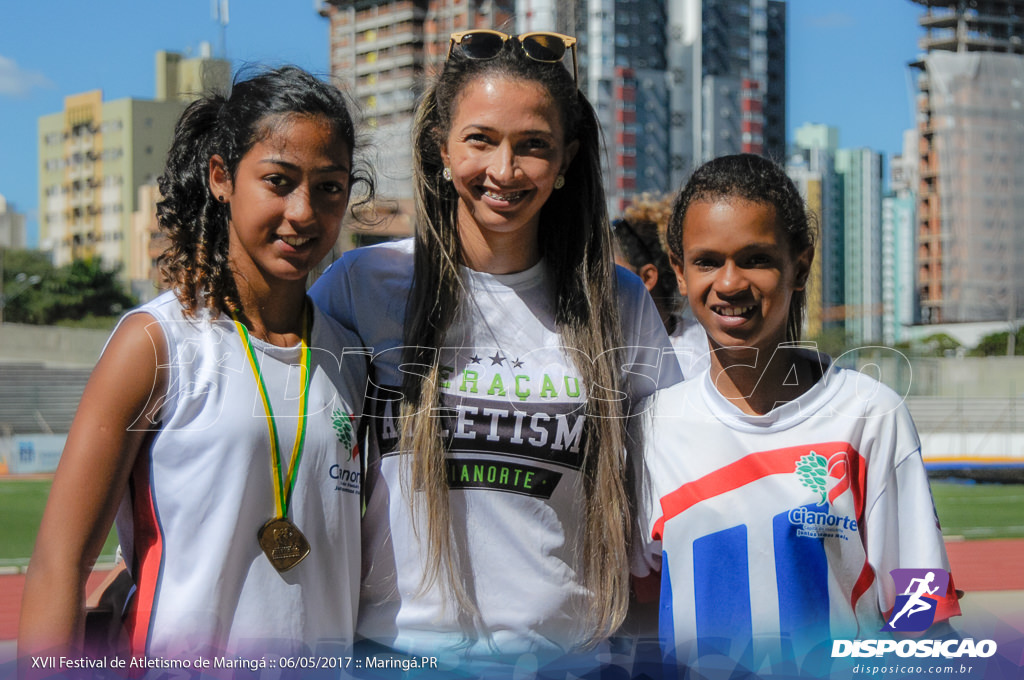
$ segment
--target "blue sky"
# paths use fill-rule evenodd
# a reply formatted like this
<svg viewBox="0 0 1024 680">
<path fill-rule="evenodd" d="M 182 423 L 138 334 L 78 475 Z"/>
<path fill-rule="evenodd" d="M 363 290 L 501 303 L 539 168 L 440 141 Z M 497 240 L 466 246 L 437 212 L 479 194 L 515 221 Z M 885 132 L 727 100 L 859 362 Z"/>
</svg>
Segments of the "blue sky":
<svg viewBox="0 0 1024 680">
<path fill-rule="evenodd" d="M 11 0 L 0 7 L 0 193 L 27 215 L 34 230 L 37 204 L 36 118 L 62 110 L 64 95 L 102 88 L 106 100 L 127 97 L 152 98 L 154 91 L 154 52 L 161 49 L 175 51 L 197 50 L 202 40 L 219 49 L 221 33 L 211 15 L 210 0 L 116 0 L 27 2 Z M 841 147 L 868 147 L 890 154 L 900 151 L 902 131 L 913 125 L 911 82 L 906 64 L 917 56 L 921 7 L 908 0 L 789 0 L 788 113 L 790 131 L 806 122 L 825 123 L 839 127 Z M 319 74 L 328 72 L 328 21 L 315 14 L 313 0 L 235 0 L 230 7 L 230 21 L 226 34 L 227 54 L 236 67 L 248 63 L 275 65 L 292 62 Z"/>
</svg>

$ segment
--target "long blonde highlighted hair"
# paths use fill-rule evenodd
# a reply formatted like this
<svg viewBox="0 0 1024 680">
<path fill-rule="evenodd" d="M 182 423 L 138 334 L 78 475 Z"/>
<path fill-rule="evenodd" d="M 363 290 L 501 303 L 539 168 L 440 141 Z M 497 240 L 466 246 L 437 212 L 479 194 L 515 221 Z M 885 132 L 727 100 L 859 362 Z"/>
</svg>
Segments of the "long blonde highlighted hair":
<svg viewBox="0 0 1024 680">
<path fill-rule="evenodd" d="M 623 392 L 619 349 L 623 345 L 617 301 L 612 239 L 601 178 L 599 128 L 594 111 L 562 65 L 534 62 L 514 49 L 505 49 L 493 60 L 473 60 L 462 57 L 457 49 L 419 105 L 414 127 L 414 171 L 417 225 L 415 237 L 413 284 L 408 302 L 405 331 L 406 363 L 425 367 L 418 375 L 405 374 L 401 450 L 412 453 L 410 501 L 413 513 L 425 513 L 428 551 L 424 589 L 436 585 L 447 589 L 465 618 L 475 619 L 478 612 L 461 576 L 461 560 L 465 559 L 453 538 L 446 465 L 447 452 L 435 410 L 441 405 L 438 387 L 442 382 L 436 350 L 444 345 L 446 333 L 472 301 L 466 299 L 459 268 L 464 262 L 457 221 L 458 195 L 442 175 L 441 144 L 447 136 L 460 94 L 471 81 L 489 75 L 540 83 L 559 106 L 566 143 L 577 139 L 580 147 L 565 174 L 565 187 L 554 192 L 540 211 L 539 245 L 552 279 L 557 330 L 587 390 L 582 469 L 584 532 L 581 559 L 583 585 L 592 593 L 587 612 L 588 644 L 612 634 L 624 619 L 628 601 L 628 547 L 632 500 L 625 477 L 626 407 L 608 396 L 610 392 Z"/>
</svg>

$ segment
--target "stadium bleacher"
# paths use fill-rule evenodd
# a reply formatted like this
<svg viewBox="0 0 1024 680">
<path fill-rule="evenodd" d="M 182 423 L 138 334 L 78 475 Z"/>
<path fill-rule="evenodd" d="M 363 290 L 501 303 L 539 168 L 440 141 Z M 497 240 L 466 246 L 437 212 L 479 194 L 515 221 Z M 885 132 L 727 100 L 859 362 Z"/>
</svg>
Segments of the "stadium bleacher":
<svg viewBox="0 0 1024 680">
<path fill-rule="evenodd" d="M 0 363 L 0 436 L 7 436 L 42 433 L 49 434 L 60 434 L 67 433 L 92 368 L 52 367 L 42 363 Z"/>
</svg>

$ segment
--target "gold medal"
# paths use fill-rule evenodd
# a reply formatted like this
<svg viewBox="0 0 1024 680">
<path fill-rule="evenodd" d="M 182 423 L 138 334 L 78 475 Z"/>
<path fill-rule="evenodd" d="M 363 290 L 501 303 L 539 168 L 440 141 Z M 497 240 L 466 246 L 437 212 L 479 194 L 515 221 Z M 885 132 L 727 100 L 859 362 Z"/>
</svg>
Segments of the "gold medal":
<svg viewBox="0 0 1024 680">
<path fill-rule="evenodd" d="M 274 489 L 274 499 L 277 516 L 266 522 L 257 533 L 258 543 L 273 566 L 281 573 L 294 567 L 308 555 L 311 548 L 307 539 L 292 521 L 287 518 L 288 511 L 304 446 L 308 400 L 311 373 L 309 341 L 311 333 L 311 311 L 307 308 L 300 348 L 301 357 L 300 368 L 303 384 L 299 405 L 299 421 L 289 467 L 285 470 L 286 476 L 282 479 L 281 451 L 273 412 L 268 393 L 246 328 L 235 315 L 234 321 L 248 358 L 266 414 L 271 452 L 271 471 Z"/>
<path fill-rule="evenodd" d="M 289 570 L 303 560 L 310 552 L 310 546 L 307 540 L 300 530 L 288 518 L 275 518 L 266 522 L 260 529 L 257 536 L 260 546 L 275 569 L 282 573 Z"/>
</svg>

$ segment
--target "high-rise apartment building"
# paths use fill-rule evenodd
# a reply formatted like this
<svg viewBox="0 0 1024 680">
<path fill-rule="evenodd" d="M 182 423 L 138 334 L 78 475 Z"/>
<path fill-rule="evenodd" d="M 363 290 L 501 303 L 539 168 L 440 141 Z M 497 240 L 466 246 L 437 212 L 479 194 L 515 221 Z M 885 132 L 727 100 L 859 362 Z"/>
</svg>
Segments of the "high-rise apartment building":
<svg viewBox="0 0 1024 680">
<path fill-rule="evenodd" d="M 130 246 L 132 250 L 128 267 L 124 273 L 133 283 L 133 293 L 143 302 L 149 301 L 167 286 L 159 273 L 158 262 L 160 257 L 170 245 L 170 241 L 160 228 L 156 216 L 156 205 L 161 198 L 158 187 L 154 184 L 144 184 L 138 188 L 137 199 L 137 208 L 131 216 L 131 233 Z M 148 280 L 149 286 L 143 283 Z"/>
<path fill-rule="evenodd" d="M 751 152 L 768 155 L 781 162 L 785 159 L 785 4 L 780 0 L 589 0 L 580 4 L 576 33 L 581 37 L 586 93 L 596 109 L 609 146 L 608 189 L 613 211 L 621 209 L 635 193 L 646 192 L 675 192 L 699 163 L 727 153 Z"/>
<path fill-rule="evenodd" d="M 634 195 L 645 192 L 666 192 L 670 190 L 669 181 L 670 162 L 668 129 L 671 122 L 669 74 L 667 68 L 666 4 L 664 0 L 590 0 L 581 3 L 575 32 L 581 43 L 582 87 L 595 109 L 607 147 L 604 170 L 608 196 L 613 214 L 622 211 Z"/>
<path fill-rule="evenodd" d="M 137 208 L 137 190 L 143 184 L 154 183 L 163 168 L 176 120 L 187 104 L 203 91 L 227 88 L 231 76 L 229 63 L 203 55 L 193 59 L 160 51 L 156 54 L 158 100 L 146 100 L 127 98 L 104 102 L 101 90 L 66 96 L 63 111 L 39 118 L 40 248 L 51 251 L 54 263 L 59 266 L 80 258 L 100 257 L 106 267 L 122 267 L 126 273 L 140 270 L 138 263 L 132 263 L 132 253 L 141 250 L 132 246 L 131 215 Z"/>
<path fill-rule="evenodd" d="M 718 155 L 746 152 L 766 155 L 784 163 L 786 126 L 785 103 L 786 8 L 783 0 L 678 0 L 669 3 L 669 69 L 672 75 L 671 116 L 672 188 L 684 182 L 695 166 Z"/>
<path fill-rule="evenodd" d="M 795 131 L 793 152 L 787 165 L 787 171 L 804 194 L 819 221 L 817 260 L 809 285 L 809 303 L 815 300 L 814 285 L 820 285 L 821 330 L 843 329 L 847 344 L 858 345 L 880 342 L 883 338 L 883 272 L 887 262 L 896 256 L 894 235 L 890 234 L 888 250 L 882 227 L 882 155 L 868 149 L 838 149 L 838 129 L 826 125 L 806 124 Z M 814 317 L 816 311 L 808 304 L 808 329 L 820 327 Z M 887 281 L 890 292 L 895 292 L 895 281 Z"/>
<path fill-rule="evenodd" d="M 917 107 L 920 158 L 917 206 L 917 283 L 922 319 L 925 323 L 1008 320 L 1020 319 L 1024 307 L 1024 158 L 1019 151 L 1024 145 L 1024 0 L 912 0 L 925 8 L 919 22 L 926 32 L 919 45 L 926 53 L 914 66 L 919 69 Z"/>
<path fill-rule="evenodd" d="M 880 154 L 869 149 L 839 149 L 835 156 L 835 168 L 843 183 L 844 230 L 845 326 L 847 341 L 855 345 L 880 342 L 882 337 L 882 247 L 881 212 L 883 158 Z"/>
<path fill-rule="evenodd" d="M 319 12 L 330 21 L 330 61 L 332 75 L 356 97 L 371 134 L 370 147 L 377 155 L 373 163 L 377 171 L 379 194 L 390 199 L 411 199 L 413 194 L 411 175 L 412 161 L 411 128 L 417 97 L 422 93 L 427 79 L 444 61 L 451 32 L 476 28 L 514 27 L 508 25 L 514 16 L 514 0 L 483 3 L 450 0 L 325 0 Z"/>
<path fill-rule="evenodd" d="M 806 204 L 807 210 L 819 217 L 824 211 L 823 206 L 825 183 L 822 173 L 812 168 L 810 156 L 819 152 L 805 151 L 792 156 L 786 167 L 786 172 L 797 187 Z M 818 338 L 824 329 L 822 243 L 820 239 L 815 243 L 815 253 L 806 287 L 806 301 L 803 333 L 806 338 Z"/>
<path fill-rule="evenodd" d="M 786 167 L 787 172 L 797 186 L 817 220 L 818 230 L 815 258 L 808 283 L 805 333 L 806 337 L 814 337 L 825 331 L 842 330 L 845 326 L 845 294 L 844 183 L 835 168 L 835 155 L 838 149 L 838 129 L 830 126 L 818 124 L 805 124 L 796 130 L 792 153 Z"/>
<path fill-rule="evenodd" d="M 892 345 L 908 339 L 907 328 L 920 322 L 916 284 L 916 190 L 918 183 L 918 138 L 915 130 L 905 131 L 902 153 L 891 159 L 889 191 L 882 201 L 882 339 L 884 344 Z"/>
<path fill-rule="evenodd" d="M 767 7 L 767 75 L 764 89 L 763 106 L 764 123 L 763 130 L 763 154 L 779 163 L 784 162 L 787 147 L 786 88 L 786 28 L 787 22 L 786 4 L 784 0 L 769 0 Z"/>
<path fill-rule="evenodd" d="M 891 193 L 882 199 L 881 229 L 882 233 L 881 293 L 882 297 L 881 339 L 883 344 L 890 346 L 908 339 L 906 328 L 916 322 L 917 302 L 913 282 L 915 273 L 914 262 L 914 250 L 916 218 L 916 197 L 911 193 Z"/>
<path fill-rule="evenodd" d="M 330 65 L 332 75 L 339 84 L 356 98 L 369 133 L 368 143 L 363 147 L 371 154 L 368 160 L 375 169 L 380 214 L 390 213 L 390 217 L 373 229 L 344 227 L 339 241 L 341 249 L 411 234 L 413 209 L 412 160 L 412 125 L 416 104 L 429 78 L 441 65 L 446 55 L 451 33 L 474 28 L 494 28 L 515 33 L 515 0 L 495 0 L 485 3 L 462 0 L 320 0 L 318 12 L 329 21 Z M 540 0 L 532 13 L 538 20 L 547 14 L 545 0 Z"/>
<path fill-rule="evenodd" d="M 4 196 L 0 194 L 0 249 L 6 248 L 15 249 L 25 249 L 27 245 L 26 222 L 25 215 L 14 210 L 14 206 L 8 202 Z"/>
</svg>

